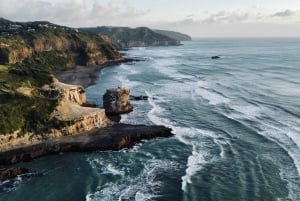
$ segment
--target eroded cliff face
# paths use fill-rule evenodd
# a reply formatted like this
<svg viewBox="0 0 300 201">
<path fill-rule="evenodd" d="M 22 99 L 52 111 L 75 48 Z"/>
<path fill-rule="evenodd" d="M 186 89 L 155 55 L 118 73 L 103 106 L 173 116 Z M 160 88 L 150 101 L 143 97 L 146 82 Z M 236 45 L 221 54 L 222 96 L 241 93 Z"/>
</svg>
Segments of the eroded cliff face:
<svg viewBox="0 0 300 201">
<path fill-rule="evenodd" d="M 47 30 L 47 31 L 36 33 L 28 33 L 23 35 L 19 35 L 16 39 L 11 38 L 7 38 L 1 42 L 0 49 L 0 64 L 14 64 L 32 56 L 36 53 L 51 51 L 58 51 L 64 54 L 67 59 L 67 67 L 78 65 L 98 65 L 110 61 L 116 61 L 122 58 L 119 53 L 109 40 L 104 40 L 102 36 L 88 34 L 86 33 L 66 32 L 62 31 L 57 33 L 53 30 Z"/>
<path fill-rule="evenodd" d="M 44 93 L 49 95 L 46 90 L 49 89 L 51 94 L 53 90 L 57 96 L 45 96 L 45 98 L 49 98 L 51 99 L 55 98 L 58 100 L 58 104 L 55 110 L 51 113 L 51 118 L 55 118 L 61 121 L 66 122 L 72 122 L 71 125 L 64 128 L 59 131 L 66 135 L 71 135 L 91 130 L 95 128 L 100 128 L 108 126 L 114 124 L 105 116 L 105 110 L 103 109 L 86 107 L 82 106 L 86 101 L 86 95 L 83 87 L 78 85 L 70 85 L 59 82 L 57 79 L 53 78 L 53 82 L 51 86 L 47 85 L 43 87 Z"/>
<path fill-rule="evenodd" d="M 71 85 L 59 82 L 53 75 L 52 78 L 53 82 L 49 85 L 44 85 L 41 89 L 41 95 L 43 95 L 46 99 L 55 100 L 59 100 L 67 102 L 74 103 L 80 105 L 84 104 L 86 101 L 86 96 L 85 91 L 83 87 L 79 85 Z"/>
<path fill-rule="evenodd" d="M 41 90 L 41 95 L 48 99 L 55 99 L 59 102 L 57 106 L 50 116 L 54 119 L 54 118 L 62 122 L 66 122 L 66 126 L 59 129 L 55 128 L 51 128 L 48 133 L 39 134 L 41 133 L 29 132 L 25 133 L 20 130 L 14 132 L 10 134 L 0 135 L 0 151 L 5 151 L 17 148 L 18 147 L 42 143 L 46 140 L 53 139 L 58 139 L 63 136 L 76 135 L 81 133 L 90 131 L 96 128 L 101 128 L 108 127 L 115 124 L 107 118 L 106 114 L 104 109 L 86 107 L 80 106 L 86 102 L 86 95 L 83 87 L 76 85 L 69 85 L 59 82 L 57 79 L 53 78 L 53 83 L 50 85 L 45 85 Z"/>
</svg>

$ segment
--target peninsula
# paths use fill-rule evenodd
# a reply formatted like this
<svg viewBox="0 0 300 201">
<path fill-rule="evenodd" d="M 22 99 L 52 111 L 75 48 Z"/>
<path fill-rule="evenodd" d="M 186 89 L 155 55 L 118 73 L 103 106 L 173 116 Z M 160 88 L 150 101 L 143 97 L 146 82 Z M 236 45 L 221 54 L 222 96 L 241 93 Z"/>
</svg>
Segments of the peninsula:
<svg viewBox="0 0 300 201">
<path fill-rule="evenodd" d="M 145 27 L 130 28 L 128 27 L 118 27 L 103 26 L 99 27 L 80 28 L 80 30 L 85 31 L 96 34 L 102 34 L 108 36 L 112 41 L 115 46 L 119 49 L 134 47 L 160 46 L 176 46 L 181 45 L 181 41 L 191 40 L 191 36 L 177 32 L 161 30 L 153 30 L 149 28 Z"/>
<path fill-rule="evenodd" d="M 91 78 L 94 72 L 108 65 L 131 61 L 121 56 L 112 42 L 107 36 L 85 32 L 72 28 L 57 25 L 47 22 L 14 22 L 0 18 L 0 25 L 0 82 L 0 166 L 28 160 L 48 154 L 71 151 L 117 150 L 132 146 L 143 139 L 172 136 L 171 129 L 161 126 L 129 125 L 120 124 L 109 119 L 105 109 L 97 108 L 93 104 L 87 103 L 84 86 L 91 84 L 86 80 Z M 69 83 L 61 83 L 53 73 L 57 75 L 78 69 L 82 70 L 75 75 L 83 75 L 84 79 L 69 78 L 63 80 Z"/>
</svg>

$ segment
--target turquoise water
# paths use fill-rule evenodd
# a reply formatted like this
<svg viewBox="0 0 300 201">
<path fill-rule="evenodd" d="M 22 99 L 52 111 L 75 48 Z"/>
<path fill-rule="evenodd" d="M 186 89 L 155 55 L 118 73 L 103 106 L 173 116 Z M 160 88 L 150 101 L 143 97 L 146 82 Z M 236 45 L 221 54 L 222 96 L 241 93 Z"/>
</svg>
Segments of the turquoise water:
<svg viewBox="0 0 300 201">
<path fill-rule="evenodd" d="M 300 39 L 203 39 L 190 42 L 178 47 L 135 48 L 125 52 L 128 57 L 137 57 L 144 60 L 133 64 L 128 64 L 107 68 L 100 72 L 97 84 L 87 89 L 88 99 L 102 105 L 102 95 L 108 87 L 129 86 L 133 95 L 149 95 L 148 101 L 132 101 L 135 111 L 122 117 L 122 122 L 138 124 L 161 124 L 173 128 L 176 137 L 146 141 L 129 150 L 114 152 L 72 153 L 44 157 L 21 165 L 37 171 L 43 175 L 26 178 L 20 178 L 0 185 L 1 189 L 0 200 L 30 200 L 34 201 L 47 200 L 105 201 L 109 200 L 144 201 L 154 200 L 173 201 L 300 201 L 300 195 Z M 221 55 L 221 59 L 215 60 L 209 58 L 214 55 Z"/>
</svg>

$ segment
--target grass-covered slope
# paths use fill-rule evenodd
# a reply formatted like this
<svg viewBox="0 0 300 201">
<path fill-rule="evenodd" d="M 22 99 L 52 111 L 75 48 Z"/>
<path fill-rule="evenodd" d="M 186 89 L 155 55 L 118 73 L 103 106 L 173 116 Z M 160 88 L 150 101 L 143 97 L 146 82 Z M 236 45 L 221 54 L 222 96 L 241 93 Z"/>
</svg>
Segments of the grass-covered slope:
<svg viewBox="0 0 300 201">
<path fill-rule="evenodd" d="M 160 34 L 165 35 L 171 38 L 181 41 L 191 41 L 192 39 L 189 35 L 178 32 L 165 30 L 160 30 L 154 29 L 156 30 L 152 30 Z"/>
<path fill-rule="evenodd" d="M 80 29 L 91 33 L 101 34 L 109 36 L 114 44 L 118 46 L 120 48 L 125 48 L 139 46 L 158 46 L 179 45 L 180 41 L 158 33 L 148 28 L 144 27 L 135 28 L 121 27 L 115 27 L 101 26 L 103 27 L 98 27 L 84 28 Z"/>
</svg>

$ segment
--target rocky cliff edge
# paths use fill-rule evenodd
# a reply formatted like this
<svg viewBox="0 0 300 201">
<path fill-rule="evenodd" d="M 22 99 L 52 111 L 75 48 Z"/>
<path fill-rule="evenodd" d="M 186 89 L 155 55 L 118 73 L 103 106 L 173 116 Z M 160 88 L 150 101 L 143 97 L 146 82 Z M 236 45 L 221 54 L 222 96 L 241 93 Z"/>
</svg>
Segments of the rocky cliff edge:
<svg viewBox="0 0 300 201">
<path fill-rule="evenodd" d="M 43 86 L 41 90 L 41 95 L 48 99 L 57 99 L 58 103 L 57 106 L 51 115 L 51 119 L 55 119 L 64 125 L 60 128 L 51 128 L 50 132 L 42 134 L 38 134 L 34 132 L 30 132 L 22 133 L 21 130 L 16 131 L 10 134 L 0 135 L 0 151 L 5 151 L 13 149 L 20 147 L 32 145 L 40 143 L 47 140 L 52 139 L 58 138 L 62 136 L 75 135 L 92 130 L 92 129 L 99 128 L 108 127 L 114 124 L 113 122 L 108 119 L 105 113 L 104 109 L 97 108 L 93 108 L 81 106 L 82 104 L 86 103 L 86 95 L 83 87 L 79 85 L 70 85 L 59 82 L 55 77 L 52 84 Z"/>
</svg>

